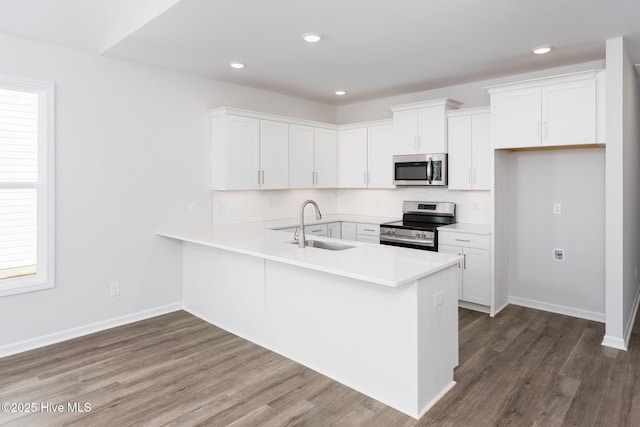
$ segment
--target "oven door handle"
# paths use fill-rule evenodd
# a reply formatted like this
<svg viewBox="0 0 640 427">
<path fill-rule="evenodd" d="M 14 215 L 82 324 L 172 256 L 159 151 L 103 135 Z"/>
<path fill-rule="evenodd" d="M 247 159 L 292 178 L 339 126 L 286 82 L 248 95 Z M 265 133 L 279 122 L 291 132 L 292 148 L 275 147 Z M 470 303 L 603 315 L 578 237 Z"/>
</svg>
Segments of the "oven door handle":
<svg viewBox="0 0 640 427">
<path fill-rule="evenodd" d="M 431 184 L 433 179 L 433 168 L 432 159 L 430 156 L 427 163 L 427 177 L 426 177 L 429 184 Z"/>
<path fill-rule="evenodd" d="M 425 246 L 434 246 L 434 239 L 426 240 L 414 240 L 416 239 L 397 237 L 398 236 L 392 237 L 380 234 L 380 241 L 397 242 L 408 243 L 416 245 Z"/>
</svg>

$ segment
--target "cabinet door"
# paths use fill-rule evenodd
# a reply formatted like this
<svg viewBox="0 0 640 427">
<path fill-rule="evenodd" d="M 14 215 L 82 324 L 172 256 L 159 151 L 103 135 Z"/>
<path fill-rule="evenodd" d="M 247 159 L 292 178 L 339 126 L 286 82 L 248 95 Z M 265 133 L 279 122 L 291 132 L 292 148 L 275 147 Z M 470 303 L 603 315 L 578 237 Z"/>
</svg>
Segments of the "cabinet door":
<svg viewBox="0 0 640 427">
<path fill-rule="evenodd" d="M 289 188 L 312 188 L 314 180 L 314 135 L 313 128 L 308 126 L 294 125 L 289 125 Z"/>
<path fill-rule="evenodd" d="M 226 155 L 214 160 L 214 165 L 219 166 L 219 161 L 224 160 L 225 164 L 221 167 L 226 171 L 225 184 L 221 187 L 215 186 L 216 189 L 237 190 L 259 188 L 258 182 L 259 168 L 259 119 L 228 115 L 224 119 L 224 139 L 219 142 L 226 145 Z M 222 155 L 222 150 L 216 150 L 214 156 Z M 214 136 L 218 134 L 214 131 Z M 215 140 L 214 144 L 219 143 Z"/>
<path fill-rule="evenodd" d="M 394 150 L 393 139 L 394 125 L 384 125 L 382 126 L 375 126 L 367 128 L 368 137 L 367 160 L 368 175 L 367 178 L 369 188 L 395 188 L 393 181 L 393 156 Z"/>
<path fill-rule="evenodd" d="M 463 248 L 463 261 L 462 300 L 470 302 L 490 306 L 490 256 L 488 250 L 471 248 Z"/>
<path fill-rule="evenodd" d="M 491 157 L 492 153 L 491 146 L 490 113 L 473 114 L 471 126 L 472 131 L 471 140 L 472 188 L 480 190 L 489 190 L 491 185 L 491 178 L 492 174 L 491 165 Z"/>
<path fill-rule="evenodd" d="M 549 146 L 555 146 L 589 144 L 597 143 L 596 126 L 597 119 L 596 92 L 596 82 L 594 78 L 589 80 L 579 81 L 546 86 L 542 88 L 542 116 L 543 120 L 542 133 L 542 145 Z"/>
<path fill-rule="evenodd" d="M 439 244 L 438 247 L 438 252 L 455 255 L 462 256 L 462 248 L 455 246 Z M 458 299 L 461 300 L 463 299 L 463 293 L 462 270 L 462 266 L 459 262 L 457 271 L 458 293 Z M 444 233 L 440 232 L 440 236 Z"/>
<path fill-rule="evenodd" d="M 352 222 L 342 222 L 341 225 L 341 235 L 343 240 L 349 240 L 356 241 L 357 239 L 357 224 Z"/>
<path fill-rule="evenodd" d="M 447 153 L 446 128 L 446 119 L 443 107 L 432 107 L 430 108 L 423 108 L 418 110 L 418 124 L 417 153 Z"/>
<path fill-rule="evenodd" d="M 450 117 L 448 120 L 448 137 L 449 141 L 448 170 L 448 185 L 449 189 L 460 190 L 472 189 L 473 170 L 472 161 L 473 154 L 472 151 L 472 115 Z"/>
<path fill-rule="evenodd" d="M 333 238 L 341 239 L 341 223 L 339 222 L 333 222 L 335 223 L 331 223 L 327 224 L 328 233 L 328 237 Z"/>
<path fill-rule="evenodd" d="M 394 150 L 395 154 L 413 154 L 417 153 L 418 110 L 406 110 L 393 113 L 395 139 Z"/>
<path fill-rule="evenodd" d="M 338 180 L 338 169 L 337 165 L 338 161 L 338 144 L 337 131 L 328 129 L 314 128 L 314 160 L 315 182 L 314 187 L 319 188 L 337 188 Z"/>
<path fill-rule="evenodd" d="M 287 123 L 262 120 L 260 122 L 260 157 L 261 183 L 260 188 L 265 189 L 281 189 L 288 188 L 288 143 L 289 139 Z"/>
<path fill-rule="evenodd" d="M 525 89 L 513 90 L 493 94 L 491 98 L 492 120 L 492 125 L 494 148 L 508 148 L 533 147 L 541 145 L 541 90 L 537 88 L 529 88 Z"/>
<path fill-rule="evenodd" d="M 340 132 L 339 143 L 339 187 L 344 188 L 363 188 L 367 186 L 367 128 L 360 128 L 344 130 Z"/>
</svg>

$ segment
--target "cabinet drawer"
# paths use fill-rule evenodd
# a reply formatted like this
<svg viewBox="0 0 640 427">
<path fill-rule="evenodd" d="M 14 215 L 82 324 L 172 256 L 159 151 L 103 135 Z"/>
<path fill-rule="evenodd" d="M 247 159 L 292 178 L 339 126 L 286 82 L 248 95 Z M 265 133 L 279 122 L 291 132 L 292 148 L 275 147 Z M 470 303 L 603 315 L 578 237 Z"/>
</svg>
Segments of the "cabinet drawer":
<svg viewBox="0 0 640 427">
<path fill-rule="evenodd" d="M 380 232 L 380 226 L 377 224 L 370 224 L 358 223 L 357 226 L 357 233 L 358 235 L 362 235 L 379 236 Z"/>
<path fill-rule="evenodd" d="M 438 231 L 438 244 L 447 245 L 485 249 L 490 249 L 490 236 L 485 235 L 454 232 Z"/>
<path fill-rule="evenodd" d="M 358 234 L 357 237 L 357 241 L 380 244 L 378 243 L 380 243 L 379 237 L 367 234 Z"/>
<path fill-rule="evenodd" d="M 315 235 L 326 236 L 327 234 L 327 224 L 317 224 L 319 225 L 315 225 L 305 226 L 305 234 L 310 235 Z"/>
</svg>

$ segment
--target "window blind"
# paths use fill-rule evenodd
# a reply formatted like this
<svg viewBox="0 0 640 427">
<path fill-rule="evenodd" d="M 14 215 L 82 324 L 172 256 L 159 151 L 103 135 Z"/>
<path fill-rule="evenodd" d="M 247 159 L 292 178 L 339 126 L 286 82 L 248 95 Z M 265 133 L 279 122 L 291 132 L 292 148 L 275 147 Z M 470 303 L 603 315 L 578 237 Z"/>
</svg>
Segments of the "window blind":
<svg viewBox="0 0 640 427">
<path fill-rule="evenodd" d="M 30 92 L 0 89 L 0 278 L 15 277 L 36 273 L 37 253 L 38 141 L 38 95 Z"/>
</svg>

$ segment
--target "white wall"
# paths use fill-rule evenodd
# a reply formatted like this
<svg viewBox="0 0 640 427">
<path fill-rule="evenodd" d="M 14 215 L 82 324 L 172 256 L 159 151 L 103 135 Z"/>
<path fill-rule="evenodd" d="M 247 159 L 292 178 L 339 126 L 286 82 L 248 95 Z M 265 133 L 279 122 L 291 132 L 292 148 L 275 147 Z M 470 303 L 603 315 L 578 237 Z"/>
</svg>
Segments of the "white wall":
<svg viewBox="0 0 640 427">
<path fill-rule="evenodd" d="M 98 56 L 83 52 L 7 36 L 0 36 L 0 74 L 51 81 L 56 84 L 55 117 L 56 139 L 56 285 L 54 289 L 0 298 L 0 356 L 86 332 L 139 316 L 170 309 L 181 300 L 181 255 L 179 242 L 155 236 L 155 230 L 164 227 L 207 225 L 211 223 L 212 205 L 208 108 L 230 106 L 323 121 L 335 121 L 335 107 Z M 114 298 L 109 297 L 110 282 L 120 282 L 121 296 Z M 187 202 L 197 202 L 197 214 L 187 215 Z"/>
<path fill-rule="evenodd" d="M 509 153 L 508 189 L 509 211 L 509 294 L 512 302 L 600 321 L 604 321 L 605 305 L 605 206 L 605 150 L 601 148 L 515 152 Z M 552 251 L 557 248 L 565 250 L 565 261 L 559 262 L 554 260 Z M 554 203 L 561 203 L 561 215 L 553 214 Z"/>
<path fill-rule="evenodd" d="M 607 214 L 606 235 L 606 332 L 603 344 L 620 348 L 627 348 L 640 294 L 640 284 L 637 271 L 640 262 L 640 228 L 637 221 L 640 216 L 640 127 L 640 87 L 637 73 L 626 52 L 624 40 L 620 38 L 607 40 L 606 49 L 607 83 L 607 126 L 606 197 Z"/>
</svg>

